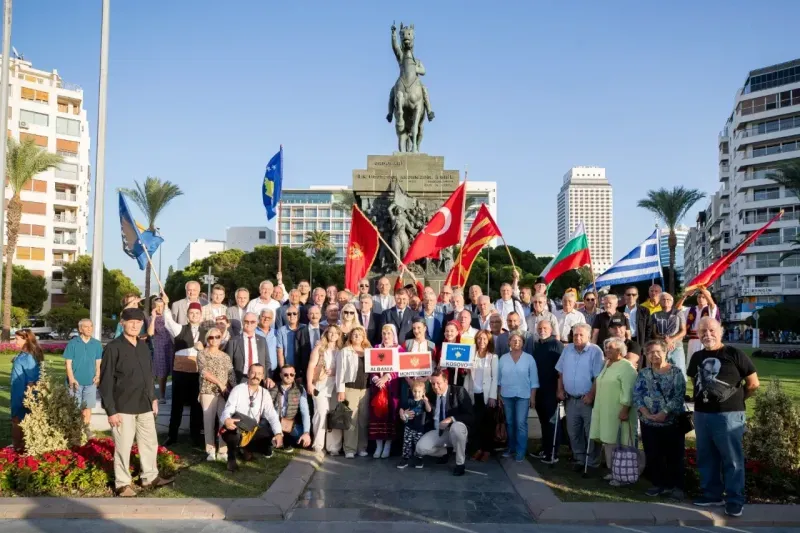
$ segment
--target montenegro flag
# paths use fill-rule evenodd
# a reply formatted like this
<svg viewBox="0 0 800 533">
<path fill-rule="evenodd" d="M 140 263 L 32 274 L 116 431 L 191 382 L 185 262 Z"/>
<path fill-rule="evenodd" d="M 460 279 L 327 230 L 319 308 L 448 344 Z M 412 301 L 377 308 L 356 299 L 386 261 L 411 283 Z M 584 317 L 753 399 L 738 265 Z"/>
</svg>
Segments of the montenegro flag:
<svg viewBox="0 0 800 533">
<path fill-rule="evenodd" d="M 484 246 L 494 238 L 503 236 L 485 204 L 482 204 L 471 227 L 463 247 L 456 262 L 448 275 L 445 284 L 455 287 L 462 287 L 466 285 L 469 274 L 474 261 Z"/>
<path fill-rule="evenodd" d="M 358 282 L 365 277 L 372 267 L 380 246 L 379 233 L 377 229 L 361 210 L 353 204 L 352 213 L 352 220 L 348 245 L 346 253 L 345 276 L 345 287 L 354 294 L 358 294 Z"/>
</svg>

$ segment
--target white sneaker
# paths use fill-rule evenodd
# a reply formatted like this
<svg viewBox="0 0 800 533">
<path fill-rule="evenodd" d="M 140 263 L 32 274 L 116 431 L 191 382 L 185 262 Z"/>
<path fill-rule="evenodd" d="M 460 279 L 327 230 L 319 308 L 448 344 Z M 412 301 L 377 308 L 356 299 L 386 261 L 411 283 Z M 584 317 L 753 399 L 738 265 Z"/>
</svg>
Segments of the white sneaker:
<svg viewBox="0 0 800 533">
<path fill-rule="evenodd" d="M 377 440 L 376 443 L 376 447 L 375 451 L 373 455 L 373 458 L 377 459 L 381 458 L 381 455 L 383 451 L 384 445 L 384 441 L 382 440 Z"/>
<path fill-rule="evenodd" d="M 367 451 L 366 450 L 362 450 L 357 453 L 357 455 L 360 457 L 366 457 L 369 455 Z"/>
<path fill-rule="evenodd" d="M 353 453 L 346 453 L 345 456 L 346 459 L 353 459 L 355 456 L 355 454 Z"/>
<path fill-rule="evenodd" d="M 381 458 L 386 459 L 390 457 L 391 449 L 391 441 L 386 441 L 381 456 Z"/>
<path fill-rule="evenodd" d="M 216 461 L 216 454 L 215 452 L 211 452 L 207 455 L 207 459 L 205 460 L 212 462 L 212 461 Z"/>
</svg>

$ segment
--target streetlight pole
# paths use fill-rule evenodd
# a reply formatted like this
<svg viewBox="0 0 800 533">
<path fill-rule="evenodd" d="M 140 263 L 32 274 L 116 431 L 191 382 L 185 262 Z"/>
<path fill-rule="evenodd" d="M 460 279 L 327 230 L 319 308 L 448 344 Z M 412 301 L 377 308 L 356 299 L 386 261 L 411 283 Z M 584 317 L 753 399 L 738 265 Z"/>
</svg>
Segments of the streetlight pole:
<svg viewBox="0 0 800 533">
<path fill-rule="evenodd" d="M 102 0 L 101 44 L 100 55 L 97 147 L 95 173 L 95 192 L 93 248 L 90 316 L 94 324 L 94 336 L 100 340 L 102 333 L 103 265 L 104 195 L 105 191 L 105 148 L 107 92 L 110 0 Z"/>
<path fill-rule="evenodd" d="M 6 125 L 8 121 L 9 68 L 10 58 L 12 14 L 12 0 L 4 0 L 3 9 L 3 30 L 2 61 L 0 79 L 0 124 Z M 0 199 L 0 244 L 4 244 L 5 234 L 4 224 L 5 218 L 5 195 L 6 187 L 4 178 L 2 189 L 3 193 Z M 0 169 L 3 169 L 3 176 L 5 176 L 7 149 L 7 135 L 0 135 Z M 3 268 L 0 268 L 0 295 L 3 295 L 2 284 L 2 274 Z M 6 261 L 12 261 L 13 257 L 6 257 Z M 11 283 L 11 280 L 6 280 L 7 283 Z"/>
</svg>

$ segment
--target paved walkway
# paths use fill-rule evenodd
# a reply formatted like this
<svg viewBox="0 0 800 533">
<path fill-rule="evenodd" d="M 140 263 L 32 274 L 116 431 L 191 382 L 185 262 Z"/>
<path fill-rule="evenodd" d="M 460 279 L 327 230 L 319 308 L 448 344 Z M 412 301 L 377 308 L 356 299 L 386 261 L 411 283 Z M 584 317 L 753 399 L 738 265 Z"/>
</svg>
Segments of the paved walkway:
<svg viewBox="0 0 800 533">
<path fill-rule="evenodd" d="M 465 523 L 530 523 L 531 517 L 522 498 L 518 495 L 500 464 L 493 460 L 485 463 L 467 461 L 468 472 L 464 477 L 453 477 L 454 459 L 447 465 L 437 465 L 434 458 L 427 458 L 423 469 L 397 469 L 398 458 L 376 460 L 371 457 L 350 459 L 329 456 L 315 474 L 288 517 L 289 521 L 411 521 Z"/>
</svg>

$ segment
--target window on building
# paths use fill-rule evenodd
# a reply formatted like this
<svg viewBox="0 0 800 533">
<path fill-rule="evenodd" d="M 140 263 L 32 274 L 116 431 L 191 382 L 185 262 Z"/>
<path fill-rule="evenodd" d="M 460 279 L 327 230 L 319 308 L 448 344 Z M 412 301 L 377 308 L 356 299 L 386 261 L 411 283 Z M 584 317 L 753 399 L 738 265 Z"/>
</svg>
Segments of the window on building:
<svg viewBox="0 0 800 533">
<path fill-rule="evenodd" d="M 57 117 L 56 128 L 58 134 L 68 135 L 73 136 L 80 136 L 80 121 L 76 120 L 68 119 L 60 117 Z"/>
<path fill-rule="evenodd" d="M 790 274 L 784 276 L 784 288 L 789 289 L 796 289 L 800 288 L 800 274 Z"/>
<path fill-rule="evenodd" d="M 324 221 L 319 223 L 319 229 L 323 231 L 330 231 L 331 227 L 331 223 L 329 222 Z"/>
<path fill-rule="evenodd" d="M 781 287 L 781 275 L 765 275 L 763 276 L 754 276 L 754 288 L 760 288 Z"/>
<path fill-rule="evenodd" d="M 78 180 L 78 165 L 69 163 L 61 163 L 55 170 L 55 174 L 56 178 L 66 179 L 71 180 Z"/>
<path fill-rule="evenodd" d="M 261 230 L 261 231 L 258 232 L 258 238 L 261 240 L 265 240 L 266 238 L 266 231 Z M 288 229 L 288 228 L 289 227 L 285 228 Z M 283 223 L 282 224 L 283 226 Z"/>
<path fill-rule="evenodd" d="M 318 211 L 318 217 L 321 218 L 330 218 L 331 213 L 329 208 L 319 208 Z"/>
<path fill-rule="evenodd" d="M 781 244 L 781 239 L 780 230 L 768 230 L 758 237 L 754 243 L 755 246 L 762 246 L 777 245 Z"/>
<path fill-rule="evenodd" d="M 344 223 L 340 221 L 335 221 L 337 222 L 333 222 L 332 230 L 343 230 L 344 228 Z"/>
<path fill-rule="evenodd" d="M 333 210 L 333 214 L 334 218 L 344 218 L 345 215 L 343 210 L 342 209 L 334 208 Z"/>
<path fill-rule="evenodd" d="M 295 231 L 301 231 L 304 229 L 303 222 L 297 221 L 293 221 L 291 224 L 291 229 Z"/>
<path fill-rule="evenodd" d="M 748 268 L 775 268 L 780 266 L 780 259 L 781 253 L 777 252 L 773 253 L 753 254 L 748 256 Z"/>
<path fill-rule="evenodd" d="M 795 255 L 787 258 L 782 261 L 781 264 L 782 267 L 800 267 L 800 255 Z"/>
<path fill-rule="evenodd" d="M 289 231 L 290 229 L 290 222 L 287 221 L 287 222 L 282 221 L 280 226 L 282 231 Z"/>
<path fill-rule="evenodd" d="M 40 147 L 47 148 L 48 144 L 48 137 L 46 136 L 31 134 L 23 131 L 20 135 L 20 140 L 24 141 L 32 139 L 36 145 Z"/>
<path fill-rule="evenodd" d="M 302 234 L 295 234 L 293 235 L 292 236 L 292 241 L 291 239 L 292 244 L 301 244 L 304 242 L 304 238 Z"/>
<path fill-rule="evenodd" d="M 59 153 L 71 156 L 77 155 L 79 151 L 79 142 L 75 141 L 71 141 L 64 139 L 56 138 L 56 151 Z"/>
<path fill-rule="evenodd" d="M 290 216 L 290 209 L 288 208 L 281 208 L 281 217 L 284 218 L 289 218 Z"/>
<path fill-rule="evenodd" d="M 761 187 L 759 188 L 753 188 L 753 201 L 767 200 L 776 199 L 780 198 L 780 187 Z"/>
<path fill-rule="evenodd" d="M 315 222 L 306 222 L 305 225 L 306 230 L 309 231 L 316 231 L 317 229 L 317 223 Z"/>
<path fill-rule="evenodd" d="M 800 231 L 800 227 L 794 226 L 796 227 L 784 228 L 782 230 L 782 235 L 783 243 L 788 243 L 794 240 L 797 236 Z"/>
<path fill-rule="evenodd" d="M 290 235 L 286 234 L 282 234 L 281 237 L 281 241 L 279 241 L 283 244 L 289 244 L 290 242 Z"/>
<path fill-rule="evenodd" d="M 61 271 L 55 271 L 55 269 L 52 273 L 52 280 L 58 282 L 63 281 L 63 272 Z"/>
<path fill-rule="evenodd" d="M 317 216 L 317 209 L 315 208 L 305 208 L 304 212 L 304 216 L 307 218 L 316 218 Z"/>
<path fill-rule="evenodd" d="M 49 117 L 47 114 L 34 112 L 32 111 L 21 109 L 19 119 L 21 122 L 25 122 L 29 125 L 49 126 Z"/>
</svg>

